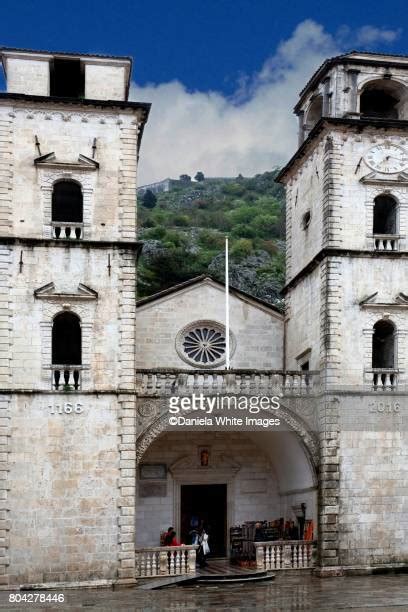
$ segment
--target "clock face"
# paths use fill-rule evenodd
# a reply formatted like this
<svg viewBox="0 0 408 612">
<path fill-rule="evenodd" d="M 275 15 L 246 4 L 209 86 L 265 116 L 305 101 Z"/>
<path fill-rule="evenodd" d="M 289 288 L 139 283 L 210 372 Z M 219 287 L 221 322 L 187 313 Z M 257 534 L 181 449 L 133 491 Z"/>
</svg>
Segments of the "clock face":
<svg viewBox="0 0 408 612">
<path fill-rule="evenodd" d="M 408 156 L 405 150 L 400 146 L 390 143 L 383 143 L 375 146 L 370 149 L 365 158 L 367 164 L 373 169 L 379 172 L 390 174 L 400 172 L 408 166 Z"/>
</svg>

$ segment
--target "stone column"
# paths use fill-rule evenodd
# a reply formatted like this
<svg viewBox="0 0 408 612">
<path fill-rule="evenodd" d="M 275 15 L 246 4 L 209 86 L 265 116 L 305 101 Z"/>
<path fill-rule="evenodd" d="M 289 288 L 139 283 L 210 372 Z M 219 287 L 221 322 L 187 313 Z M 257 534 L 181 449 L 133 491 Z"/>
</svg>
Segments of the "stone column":
<svg viewBox="0 0 408 612">
<path fill-rule="evenodd" d="M 339 551 L 339 508 L 340 486 L 339 455 L 340 438 L 338 410 L 339 406 L 337 398 L 331 398 L 325 397 L 320 407 L 320 465 L 319 480 L 318 513 L 319 530 L 318 537 L 318 565 L 314 573 L 320 577 L 342 576 L 344 571 L 340 564 Z"/>
</svg>

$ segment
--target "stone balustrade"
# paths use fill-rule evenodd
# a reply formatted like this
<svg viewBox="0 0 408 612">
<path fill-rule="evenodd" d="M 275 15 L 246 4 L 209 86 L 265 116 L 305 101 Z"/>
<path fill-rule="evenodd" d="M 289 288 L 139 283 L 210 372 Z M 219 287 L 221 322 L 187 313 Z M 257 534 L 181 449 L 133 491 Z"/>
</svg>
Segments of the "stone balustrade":
<svg viewBox="0 0 408 612">
<path fill-rule="evenodd" d="M 258 570 L 263 570 L 270 571 L 290 569 L 306 569 L 315 567 L 317 552 L 317 541 L 293 541 L 281 540 L 283 541 L 261 542 L 254 542 L 256 553 L 256 566 Z"/>
<path fill-rule="evenodd" d="M 136 374 L 137 394 L 144 396 L 157 396 L 196 393 L 213 394 L 217 393 L 246 394 L 250 395 L 262 393 L 275 395 L 279 393 L 288 394 L 307 394 L 316 386 L 319 378 L 319 371 L 285 371 L 267 370 L 263 371 L 249 370 L 185 370 L 156 368 L 158 369 L 139 369 Z"/>
<path fill-rule="evenodd" d="M 52 222 L 52 234 L 53 238 L 58 239 L 73 239 L 78 240 L 83 238 L 83 223 L 77 222 Z"/>
<path fill-rule="evenodd" d="M 397 388 L 398 378 L 398 370 L 392 369 L 378 368 L 374 368 L 369 372 L 372 377 L 372 384 L 374 390 L 385 391 L 394 390 Z"/>
<path fill-rule="evenodd" d="M 172 547 L 168 546 L 158 547 L 136 548 L 136 576 L 140 578 L 145 578 L 162 576 L 193 575 L 196 571 L 196 553 L 198 546 L 192 545 L 182 545 Z"/>
<path fill-rule="evenodd" d="M 81 366 L 61 365 L 53 365 L 51 368 L 51 388 L 56 391 L 79 390 L 81 381 Z"/>
<path fill-rule="evenodd" d="M 375 250 L 382 251 L 397 251 L 399 244 L 399 235 L 383 234 L 376 234 L 373 236 L 374 240 L 374 244 Z"/>
</svg>

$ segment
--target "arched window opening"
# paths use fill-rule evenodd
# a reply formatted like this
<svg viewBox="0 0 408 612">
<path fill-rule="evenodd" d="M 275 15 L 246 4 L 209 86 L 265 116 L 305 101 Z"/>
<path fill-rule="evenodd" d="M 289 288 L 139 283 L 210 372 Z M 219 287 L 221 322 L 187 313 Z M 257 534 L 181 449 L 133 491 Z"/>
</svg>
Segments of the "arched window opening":
<svg viewBox="0 0 408 612">
<path fill-rule="evenodd" d="M 61 313 L 54 318 L 52 330 L 52 363 L 54 388 L 57 389 L 62 385 L 68 388 L 79 389 L 79 381 L 80 371 L 78 368 L 82 362 L 82 353 L 81 328 L 79 319 L 74 313 Z"/>
<path fill-rule="evenodd" d="M 54 237 L 57 238 L 63 237 L 68 238 L 80 238 L 82 235 L 83 209 L 83 199 L 81 187 L 78 183 L 68 180 L 63 180 L 54 184 L 52 196 L 52 221 L 54 229 Z"/>
<path fill-rule="evenodd" d="M 397 233 L 397 204 L 394 198 L 388 195 L 380 195 L 375 198 L 374 202 L 373 231 L 374 234 L 388 234 L 392 235 Z"/>
<path fill-rule="evenodd" d="M 309 132 L 316 124 L 322 116 L 323 112 L 323 97 L 319 94 L 312 102 L 307 113 L 306 120 L 306 128 Z"/>
<path fill-rule="evenodd" d="M 52 363 L 60 365 L 81 365 L 81 330 L 79 318 L 74 313 L 61 313 L 55 317 L 52 330 Z"/>
<path fill-rule="evenodd" d="M 380 320 L 374 326 L 374 331 L 372 345 L 372 367 L 378 369 L 395 369 L 395 327 L 390 321 Z"/>
<path fill-rule="evenodd" d="M 360 112 L 362 117 L 368 117 L 390 119 L 404 119 L 404 110 L 403 105 L 405 97 L 405 88 L 400 84 L 388 79 L 383 79 L 370 82 L 364 87 L 360 97 Z"/>
</svg>

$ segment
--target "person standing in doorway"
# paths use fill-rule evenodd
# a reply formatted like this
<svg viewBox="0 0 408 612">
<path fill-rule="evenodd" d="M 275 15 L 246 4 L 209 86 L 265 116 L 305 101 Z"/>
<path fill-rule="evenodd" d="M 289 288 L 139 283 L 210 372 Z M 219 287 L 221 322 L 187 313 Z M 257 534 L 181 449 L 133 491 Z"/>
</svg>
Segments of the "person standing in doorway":
<svg viewBox="0 0 408 612">
<path fill-rule="evenodd" d="M 197 552 L 197 558 L 199 566 L 203 567 L 207 566 L 206 557 L 210 552 L 209 543 L 208 545 L 209 536 L 202 524 L 199 535 L 199 548 Z"/>
</svg>

